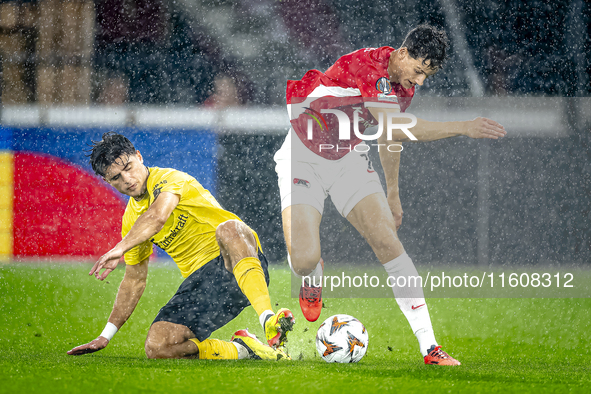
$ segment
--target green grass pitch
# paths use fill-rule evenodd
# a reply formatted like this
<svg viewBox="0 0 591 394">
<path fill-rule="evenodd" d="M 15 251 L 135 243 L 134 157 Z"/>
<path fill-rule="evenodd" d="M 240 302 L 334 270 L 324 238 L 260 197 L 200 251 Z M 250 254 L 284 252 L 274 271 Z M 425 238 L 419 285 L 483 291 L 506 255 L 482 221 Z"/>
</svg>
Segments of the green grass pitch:
<svg viewBox="0 0 591 394">
<path fill-rule="evenodd" d="M 66 355 L 67 350 L 93 339 L 99 334 L 107 321 L 123 271 L 119 268 L 103 284 L 87 275 L 90 266 L 83 264 L 0 264 L 1 321 L 0 326 L 0 393 L 53 392 L 57 393 L 150 392 L 242 392 L 263 393 L 276 391 L 300 393 L 317 392 L 327 393 L 392 391 L 397 392 L 591 392 L 591 387 L 591 299 L 433 299 L 428 302 L 437 338 L 447 351 L 463 363 L 460 367 L 436 367 L 423 365 L 416 341 L 394 299 L 328 299 L 320 320 L 339 312 L 355 316 L 367 326 L 370 341 L 367 355 L 358 364 L 327 364 L 316 355 L 314 339 L 319 322 L 309 323 L 302 316 L 296 299 L 289 298 L 289 271 L 284 268 L 271 268 L 271 294 L 274 304 L 292 309 L 296 317 L 296 327 L 289 339 L 289 351 L 294 359 L 290 362 L 170 360 L 147 360 L 144 353 L 143 343 L 150 324 L 160 307 L 172 296 L 182 279 L 176 267 L 152 265 L 148 279 L 148 287 L 133 316 L 102 352 L 76 357 Z M 261 338 L 263 334 L 253 308 L 248 308 L 229 325 L 214 333 L 211 337 L 228 340 L 234 331 L 246 327 Z"/>
</svg>

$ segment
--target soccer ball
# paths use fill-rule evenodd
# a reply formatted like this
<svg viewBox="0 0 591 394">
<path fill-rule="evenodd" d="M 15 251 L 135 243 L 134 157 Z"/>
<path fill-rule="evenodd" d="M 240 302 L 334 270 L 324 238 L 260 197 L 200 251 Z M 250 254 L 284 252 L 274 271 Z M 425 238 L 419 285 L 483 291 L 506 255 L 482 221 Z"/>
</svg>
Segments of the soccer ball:
<svg viewBox="0 0 591 394">
<path fill-rule="evenodd" d="M 323 322 L 317 331 L 316 340 L 316 347 L 319 354 L 326 362 L 351 363 L 357 362 L 362 359 L 366 352 L 368 347 L 368 334 L 363 324 L 359 320 L 349 315 L 339 314 L 330 317 Z"/>
</svg>

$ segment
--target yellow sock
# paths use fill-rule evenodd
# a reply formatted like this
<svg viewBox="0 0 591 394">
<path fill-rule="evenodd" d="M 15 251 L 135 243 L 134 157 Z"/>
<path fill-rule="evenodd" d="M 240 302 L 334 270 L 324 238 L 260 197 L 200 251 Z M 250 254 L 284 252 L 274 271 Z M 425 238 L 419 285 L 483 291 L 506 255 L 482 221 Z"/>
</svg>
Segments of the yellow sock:
<svg viewBox="0 0 591 394">
<path fill-rule="evenodd" d="M 238 352 L 236 347 L 233 343 L 216 339 L 207 339 L 201 342 L 196 338 L 188 339 L 195 343 L 199 350 L 199 359 L 210 360 L 234 360 L 238 359 Z"/>
<path fill-rule="evenodd" d="M 263 270 L 258 259 L 253 257 L 249 257 L 241 260 L 235 265 L 233 272 L 234 275 L 242 292 L 244 293 L 259 316 L 266 310 L 272 310 L 270 298 Z"/>
</svg>

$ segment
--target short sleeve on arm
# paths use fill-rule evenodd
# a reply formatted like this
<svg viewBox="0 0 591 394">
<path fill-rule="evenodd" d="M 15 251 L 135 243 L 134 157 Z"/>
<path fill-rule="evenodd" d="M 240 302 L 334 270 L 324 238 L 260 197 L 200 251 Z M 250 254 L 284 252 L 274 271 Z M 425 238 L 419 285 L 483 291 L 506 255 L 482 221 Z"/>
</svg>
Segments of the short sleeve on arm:
<svg viewBox="0 0 591 394">
<path fill-rule="evenodd" d="M 184 173 L 179 171 L 171 170 L 171 171 L 164 173 L 160 178 L 154 188 L 153 193 L 154 197 L 157 198 L 157 195 L 162 192 L 168 192 L 179 195 L 182 198 L 185 193 L 187 183 L 193 178 Z"/>
<path fill-rule="evenodd" d="M 125 263 L 128 265 L 135 265 L 150 257 L 153 252 L 152 244 L 149 240 L 136 246 L 130 250 L 125 254 Z M 129 206 L 128 206 L 123 217 L 122 224 L 122 239 L 126 236 L 139 216 L 135 212 L 131 212 Z"/>
<path fill-rule="evenodd" d="M 150 241 L 147 241 L 133 248 L 126 253 L 125 254 L 125 263 L 128 265 L 135 265 L 148 258 L 152 255 L 153 251 L 152 244 Z"/>
</svg>

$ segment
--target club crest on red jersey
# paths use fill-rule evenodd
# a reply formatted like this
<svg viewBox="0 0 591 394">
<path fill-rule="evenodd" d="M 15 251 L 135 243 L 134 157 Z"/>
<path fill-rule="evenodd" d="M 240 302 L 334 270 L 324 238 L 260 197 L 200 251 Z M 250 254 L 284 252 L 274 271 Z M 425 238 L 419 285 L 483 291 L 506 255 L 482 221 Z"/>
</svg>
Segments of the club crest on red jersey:
<svg viewBox="0 0 591 394">
<path fill-rule="evenodd" d="M 297 178 L 294 178 L 293 180 L 293 184 L 297 186 L 303 186 L 307 188 L 310 188 L 310 183 L 306 180 L 301 179 Z"/>
<path fill-rule="evenodd" d="M 384 77 L 380 77 L 376 82 L 376 90 L 377 90 L 383 94 L 386 95 L 390 94 L 392 91 L 392 87 L 390 82 L 388 78 Z"/>
</svg>

